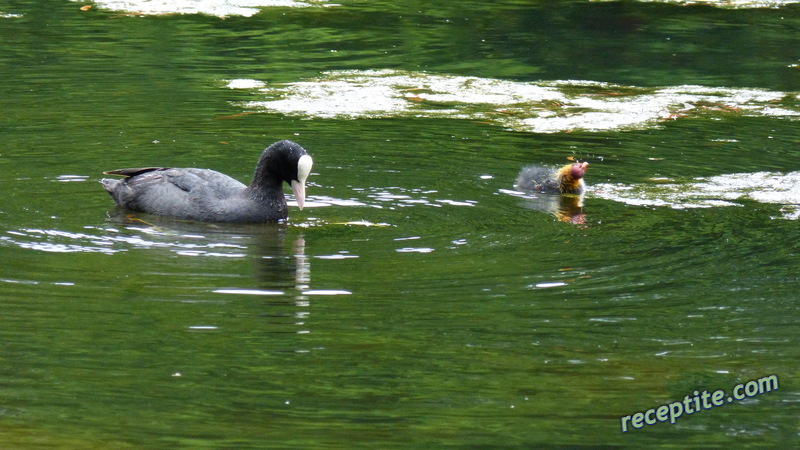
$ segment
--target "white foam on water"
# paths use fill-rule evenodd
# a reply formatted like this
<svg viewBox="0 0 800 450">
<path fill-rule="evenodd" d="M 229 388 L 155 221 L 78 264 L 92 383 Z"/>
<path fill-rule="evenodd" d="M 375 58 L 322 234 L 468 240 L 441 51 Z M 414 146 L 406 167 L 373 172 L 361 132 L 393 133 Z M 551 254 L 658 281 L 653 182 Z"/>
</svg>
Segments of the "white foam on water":
<svg viewBox="0 0 800 450">
<path fill-rule="evenodd" d="M 781 212 L 783 218 L 793 220 L 800 218 L 800 172 L 781 173 L 771 172 L 755 172 L 727 174 L 704 178 L 697 178 L 684 182 L 669 180 L 665 183 L 661 180 L 657 183 L 642 183 L 633 185 L 611 184 L 598 184 L 591 187 L 592 196 L 639 206 L 660 206 L 678 209 L 691 208 L 703 208 L 740 205 L 737 201 L 748 200 L 764 203 L 782 205 Z"/>
<path fill-rule="evenodd" d="M 323 0 L 221 0 L 96 0 L 95 4 L 98 8 L 135 14 L 148 15 L 179 14 L 203 14 L 222 17 L 231 16 L 243 16 L 248 17 L 257 14 L 262 8 L 273 7 L 287 7 L 300 8 L 330 6 L 338 6 Z M 84 0 L 71 0 L 82 2 Z"/>
<path fill-rule="evenodd" d="M 599 131 L 641 129 L 658 127 L 665 122 L 700 115 L 735 115 L 781 117 L 800 117 L 796 104 L 798 94 L 749 88 L 706 87 L 690 85 L 659 88 L 647 88 L 584 80 L 524 82 L 485 78 L 392 70 L 349 70 L 324 72 L 320 77 L 290 83 L 270 84 L 257 80 L 234 79 L 227 82 L 227 88 L 254 91 L 261 99 L 239 104 L 246 109 L 310 118 L 387 118 L 391 117 L 448 118 L 480 121 L 523 132 L 548 133 L 582 130 Z"/>
</svg>

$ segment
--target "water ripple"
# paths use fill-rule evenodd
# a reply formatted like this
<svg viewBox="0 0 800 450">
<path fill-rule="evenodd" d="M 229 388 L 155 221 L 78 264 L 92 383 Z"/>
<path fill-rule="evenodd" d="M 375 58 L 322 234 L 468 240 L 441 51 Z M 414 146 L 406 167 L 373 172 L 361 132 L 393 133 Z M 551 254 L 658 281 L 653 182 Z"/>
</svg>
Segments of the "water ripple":
<svg viewBox="0 0 800 450">
<path fill-rule="evenodd" d="M 124 234 L 115 228 L 105 228 L 86 226 L 87 232 L 74 232 L 52 229 L 36 229 L 30 228 L 6 231 L 6 236 L 0 236 L 0 241 L 23 248 L 48 252 L 63 253 L 83 252 L 112 254 L 127 251 L 132 248 L 163 248 L 170 249 L 181 255 L 194 256 L 245 257 L 246 246 L 223 242 L 203 242 L 206 236 L 182 234 L 173 235 L 155 228 L 139 227 L 130 227 L 125 230 L 142 233 L 139 235 Z M 99 233 L 91 235 L 91 230 Z M 148 234 L 154 239 L 147 239 Z"/>
<path fill-rule="evenodd" d="M 285 293 L 281 291 L 274 291 L 254 289 L 217 289 L 213 291 L 214 293 L 225 294 L 251 295 L 265 296 L 282 295 Z"/>
</svg>

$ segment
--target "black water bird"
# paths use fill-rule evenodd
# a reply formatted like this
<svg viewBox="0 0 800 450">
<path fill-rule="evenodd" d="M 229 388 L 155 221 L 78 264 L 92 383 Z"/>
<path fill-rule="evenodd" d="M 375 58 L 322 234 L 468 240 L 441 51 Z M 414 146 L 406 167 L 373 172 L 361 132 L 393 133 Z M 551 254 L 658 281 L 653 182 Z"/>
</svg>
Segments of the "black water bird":
<svg viewBox="0 0 800 450">
<path fill-rule="evenodd" d="M 288 140 L 282 140 L 271 145 L 264 150 L 256 166 L 252 182 L 246 185 L 226 175 L 212 170 L 192 168 L 165 168 L 155 167 L 112 170 L 104 173 L 111 175 L 122 175 L 123 179 L 100 179 L 101 184 L 118 205 L 128 209 L 176 219 L 210 222 L 231 222 L 244 223 L 275 222 L 288 218 L 288 207 L 282 188 L 284 182 L 290 185 L 299 209 L 303 208 L 305 197 L 305 183 L 313 164 L 311 157 L 301 145 Z"/>
</svg>

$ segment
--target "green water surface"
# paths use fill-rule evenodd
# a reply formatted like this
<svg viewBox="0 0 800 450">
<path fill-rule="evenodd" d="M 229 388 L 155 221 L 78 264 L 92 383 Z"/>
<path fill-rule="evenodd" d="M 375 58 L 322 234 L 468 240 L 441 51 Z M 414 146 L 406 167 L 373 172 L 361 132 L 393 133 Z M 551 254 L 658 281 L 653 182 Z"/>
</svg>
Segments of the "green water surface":
<svg viewBox="0 0 800 450">
<path fill-rule="evenodd" d="M 397 70 L 518 81 L 586 80 L 641 87 L 699 86 L 760 89 L 787 93 L 782 105 L 796 108 L 800 89 L 800 6 L 737 9 L 642 2 L 502 1 L 340 1 L 334 7 L 266 8 L 252 17 L 189 15 L 135 15 L 71 1 L 0 1 L 0 260 L 0 440 L 5 448 L 531 448 L 562 446 L 790 448 L 800 439 L 798 222 L 780 214 L 788 205 L 742 200 L 735 206 L 703 208 L 641 207 L 587 195 L 582 224 L 559 221 L 510 191 L 519 168 L 530 163 L 561 164 L 570 156 L 588 161 L 587 183 L 643 184 L 659 177 L 686 179 L 744 172 L 800 170 L 800 120 L 779 115 L 750 116 L 719 105 L 634 129 L 600 131 L 572 130 L 543 134 L 513 130 L 488 121 L 443 117 L 322 118 L 243 108 L 257 93 L 225 88 L 226 79 L 252 79 L 274 84 L 303 82 L 331 70 Z M 247 182 L 261 148 L 285 137 L 299 142 L 316 161 L 307 191 L 311 205 L 280 225 L 218 225 L 169 221 L 118 210 L 98 182 L 104 170 L 155 165 L 213 168 Z M 779 390 L 622 433 L 619 418 L 683 399 L 695 391 L 724 389 L 777 374 Z"/>
</svg>

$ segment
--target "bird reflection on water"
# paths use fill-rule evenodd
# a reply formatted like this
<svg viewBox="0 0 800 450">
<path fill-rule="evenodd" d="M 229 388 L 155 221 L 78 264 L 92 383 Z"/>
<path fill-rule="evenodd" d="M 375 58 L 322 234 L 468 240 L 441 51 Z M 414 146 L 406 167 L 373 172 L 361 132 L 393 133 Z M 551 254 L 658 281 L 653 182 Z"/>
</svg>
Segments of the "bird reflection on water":
<svg viewBox="0 0 800 450">
<path fill-rule="evenodd" d="M 543 194 L 530 194 L 518 191 L 505 190 L 501 190 L 501 192 L 521 198 L 520 204 L 523 208 L 544 212 L 553 215 L 558 221 L 582 225 L 586 225 L 586 217 L 583 209 L 584 203 L 584 194 L 563 194 L 559 195 Z"/>
<path fill-rule="evenodd" d="M 286 222 L 259 224 L 218 224 L 170 219 L 142 213 L 132 213 L 119 208 L 109 214 L 109 222 L 115 227 L 106 229 L 110 241 L 117 242 L 120 234 L 140 233 L 138 238 L 124 240 L 138 248 L 165 248 L 181 256 L 228 258 L 246 258 L 253 262 L 253 279 L 257 281 L 258 287 L 276 291 L 296 290 L 299 295 L 310 287 L 310 262 L 305 253 L 305 240 L 302 235 L 296 236 L 289 251 L 286 241 L 289 237 L 289 226 Z M 254 287 L 240 287 L 243 291 Z"/>
</svg>

